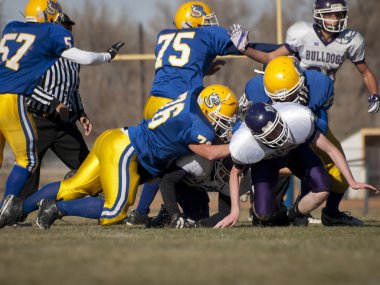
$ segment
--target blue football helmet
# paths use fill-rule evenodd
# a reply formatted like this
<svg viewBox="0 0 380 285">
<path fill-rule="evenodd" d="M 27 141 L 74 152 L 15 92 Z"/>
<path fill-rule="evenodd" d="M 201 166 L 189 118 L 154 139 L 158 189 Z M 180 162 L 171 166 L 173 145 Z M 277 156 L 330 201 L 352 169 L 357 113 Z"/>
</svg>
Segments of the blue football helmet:
<svg viewBox="0 0 380 285">
<path fill-rule="evenodd" d="M 329 32 L 333 33 L 337 33 L 341 32 L 346 29 L 347 25 L 347 14 L 348 8 L 345 0 L 316 0 L 314 5 L 313 16 L 316 24 L 321 28 Z M 335 14 L 336 18 L 334 19 L 329 17 L 325 17 L 330 14 Z"/>
<path fill-rule="evenodd" d="M 246 113 L 245 118 L 245 122 L 247 126 L 251 131 L 256 140 L 271 148 L 278 148 L 286 144 L 290 138 L 290 134 L 289 129 L 285 122 L 282 119 L 276 109 L 273 108 L 270 104 L 264 103 L 255 103 L 250 107 Z"/>
</svg>

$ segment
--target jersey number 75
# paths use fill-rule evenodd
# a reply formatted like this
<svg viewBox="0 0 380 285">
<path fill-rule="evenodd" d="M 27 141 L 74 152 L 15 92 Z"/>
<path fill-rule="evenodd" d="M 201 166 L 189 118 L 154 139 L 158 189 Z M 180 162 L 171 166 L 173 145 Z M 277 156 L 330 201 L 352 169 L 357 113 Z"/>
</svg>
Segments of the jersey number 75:
<svg viewBox="0 0 380 285">
<path fill-rule="evenodd" d="M 185 65 L 189 60 L 191 50 L 188 44 L 182 43 L 182 39 L 193 39 L 195 35 L 195 32 L 182 32 L 176 33 L 166 34 L 159 36 L 157 45 L 164 43 L 158 53 L 155 64 L 155 69 L 162 67 L 163 63 L 163 57 L 169 46 L 171 45 L 172 49 L 182 53 L 179 57 L 175 55 L 171 55 L 168 57 L 168 61 L 172 66 L 181 67 Z"/>
</svg>

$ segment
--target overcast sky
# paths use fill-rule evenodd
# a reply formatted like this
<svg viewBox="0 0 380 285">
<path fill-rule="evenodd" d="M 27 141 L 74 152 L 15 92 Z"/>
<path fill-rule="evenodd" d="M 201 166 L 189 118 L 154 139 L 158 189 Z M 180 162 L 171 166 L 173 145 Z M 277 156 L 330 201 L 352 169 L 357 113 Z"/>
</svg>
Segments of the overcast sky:
<svg viewBox="0 0 380 285">
<path fill-rule="evenodd" d="M 111 11 L 114 11 L 116 17 L 118 17 L 120 12 L 124 10 L 123 8 L 127 8 L 130 12 L 131 17 L 137 19 L 142 19 L 147 17 L 151 17 L 155 12 L 153 8 L 156 0 L 91 0 L 92 2 L 99 3 L 100 6 L 103 2 L 108 4 Z M 21 20 L 23 19 L 19 12 L 19 11 L 24 12 L 25 6 L 28 0 L 0 0 L 3 2 L 3 6 L 2 21 L 3 25 L 12 20 Z M 60 0 L 59 2 L 61 3 L 64 9 L 84 9 L 85 0 Z M 165 2 L 171 3 L 175 6 L 182 2 L 176 0 L 165 0 Z"/>
<path fill-rule="evenodd" d="M 121 12 L 127 10 L 130 17 L 140 22 L 155 15 L 155 3 L 159 0 L 91 0 L 91 2 L 96 3 L 100 6 L 104 3 L 108 6 L 110 11 L 113 11 L 115 18 L 119 18 Z M 3 28 L 5 24 L 13 20 L 23 21 L 23 18 L 20 12 L 24 13 L 25 7 L 28 0 L 0 0 L 0 4 L 2 1 L 2 10 L 0 24 Z M 64 10 L 85 9 L 85 0 L 59 0 Z M 272 4 L 272 7 L 274 7 L 275 0 L 253 0 L 245 2 L 253 4 L 256 10 L 264 8 L 268 8 L 268 4 Z M 190 0 L 160 0 L 173 5 L 173 11 L 183 3 Z M 207 3 L 213 5 L 217 3 L 217 1 L 208 0 Z M 242 0 L 229 0 L 237 3 Z"/>
</svg>

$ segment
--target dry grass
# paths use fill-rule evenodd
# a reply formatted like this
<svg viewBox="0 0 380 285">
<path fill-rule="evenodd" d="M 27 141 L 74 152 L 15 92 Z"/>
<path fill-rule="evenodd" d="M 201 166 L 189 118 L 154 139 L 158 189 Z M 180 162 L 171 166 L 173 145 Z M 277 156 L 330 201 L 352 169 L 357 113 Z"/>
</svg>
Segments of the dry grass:
<svg viewBox="0 0 380 285">
<path fill-rule="evenodd" d="M 305 228 L 273 228 L 259 229 L 250 227 L 247 222 L 242 222 L 237 228 L 226 230 L 203 229 L 183 230 L 161 229 L 146 229 L 139 227 L 116 226 L 105 228 L 98 226 L 95 222 L 82 219 L 65 218 L 48 231 L 42 232 L 32 228 L 5 228 L 0 231 L 0 284 L 135 284 L 209 284 L 258 284 L 265 285 L 280 284 L 307 285 L 320 284 L 377 284 L 380 279 L 379 263 L 380 249 L 379 237 L 380 231 L 380 211 L 375 210 L 366 218 L 367 226 L 363 228 L 328 228 L 316 225 Z"/>
</svg>

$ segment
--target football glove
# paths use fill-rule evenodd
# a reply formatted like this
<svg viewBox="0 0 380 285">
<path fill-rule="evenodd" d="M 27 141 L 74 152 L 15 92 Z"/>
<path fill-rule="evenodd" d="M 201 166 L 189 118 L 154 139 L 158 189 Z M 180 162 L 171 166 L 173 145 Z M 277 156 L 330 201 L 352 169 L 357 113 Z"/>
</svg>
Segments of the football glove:
<svg viewBox="0 0 380 285">
<path fill-rule="evenodd" d="M 368 97 L 368 113 L 370 114 L 374 114 L 378 112 L 380 108 L 380 96 L 378 94 L 374 94 Z"/>
<path fill-rule="evenodd" d="M 248 36 L 249 32 L 247 31 L 243 31 L 243 30 L 240 24 L 235 24 L 229 27 L 229 31 L 230 39 L 236 48 L 242 53 L 246 50 L 248 43 Z"/>
<path fill-rule="evenodd" d="M 125 43 L 120 41 L 116 43 L 111 46 L 107 51 L 111 56 L 111 60 L 114 59 L 114 58 L 118 53 L 122 46 L 123 48 L 124 44 Z"/>
</svg>

